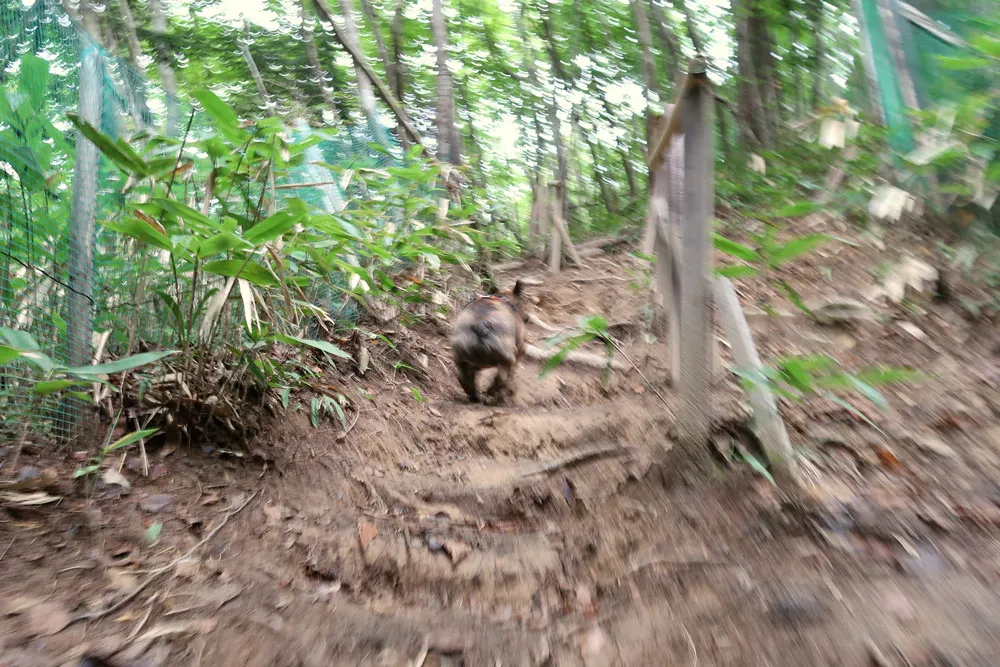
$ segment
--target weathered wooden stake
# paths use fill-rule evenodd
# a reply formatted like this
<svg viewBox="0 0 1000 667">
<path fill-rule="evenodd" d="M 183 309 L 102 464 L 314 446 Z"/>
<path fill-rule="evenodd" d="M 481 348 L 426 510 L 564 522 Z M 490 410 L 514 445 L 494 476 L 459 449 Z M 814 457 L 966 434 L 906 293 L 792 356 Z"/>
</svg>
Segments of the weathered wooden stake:
<svg viewBox="0 0 1000 667">
<path fill-rule="evenodd" d="M 689 450 L 707 445 L 710 425 L 711 347 L 714 336 L 711 324 L 709 281 L 711 270 L 711 246 L 709 230 L 714 204 L 713 96 L 706 80 L 688 89 L 682 103 L 682 123 L 685 135 L 684 148 L 684 211 L 680 249 L 683 262 L 680 268 L 680 371 L 679 394 L 681 399 L 677 423 L 679 439 Z"/>
<path fill-rule="evenodd" d="M 799 482 L 795 457 L 774 396 L 765 386 L 752 386 L 749 391 L 749 398 L 753 414 L 754 428 L 772 468 L 776 482 L 784 489 L 793 489 Z M 752 371 L 762 369 L 762 365 L 752 338 L 746 319 L 731 281 L 727 278 L 719 277 L 713 283 L 715 301 L 726 336 L 730 343 L 735 364 L 738 368 Z"/>
</svg>

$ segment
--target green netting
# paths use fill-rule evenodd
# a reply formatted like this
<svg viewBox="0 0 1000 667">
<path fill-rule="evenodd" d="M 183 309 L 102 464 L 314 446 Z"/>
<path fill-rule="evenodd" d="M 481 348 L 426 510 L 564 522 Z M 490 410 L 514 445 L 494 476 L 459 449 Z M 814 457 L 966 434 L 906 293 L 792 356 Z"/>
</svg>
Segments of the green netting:
<svg viewBox="0 0 1000 667">
<path fill-rule="evenodd" d="M 166 94 L 123 61 L 102 49 L 52 0 L 37 0 L 29 6 L 17 0 L 0 0 L 0 325 L 32 334 L 43 352 L 62 363 L 88 363 L 94 352 L 92 341 L 71 345 L 73 328 L 91 320 L 93 332 L 112 332 L 106 349 L 113 353 L 136 352 L 140 346 L 164 343 L 164 308 L 153 291 L 173 286 L 169 259 L 101 226 L 101 222 L 118 220 L 130 207 L 121 173 L 105 157 L 98 158 L 96 195 L 76 204 L 81 211 L 94 210 L 97 223 L 92 240 L 80 247 L 93 256 L 92 289 L 80 290 L 84 276 L 74 275 L 70 268 L 81 264 L 71 253 L 70 226 L 74 195 L 75 133 L 66 114 L 80 111 L 81 64 L 96 55 L 99 84 L 99 127 L 113 138 L 164 124 L 167 106 Z M 284 196 L 299 197 L 318 209 L 336 213 L 344 206 L 348 196 L 323 165 L 336 165 L 348 168 L 386 167 L 398 162 L 400 153 L 384 125 L 348 128 L 310 148 L 307 163 L 279 184 L 317 184 L 280 191 Z M 0 425 L 23 424 L 65 430 L 76 421 L 76 411 L 66 404 L 40 400 L 30 393 L 30 367 L 16 363 L 0 367 Z M 310 297 L 348 317 L 353 315 L 341 291 L 317 285 Z M 181 101 L 174 101 L 194 137 L 211 131 L 209 119 Z M 303 122 L 298 129 L 301 134 L 312 131 Z M 374 140 L 390 150 L 373 148 Z"/>
<path fill-rule="evenodd" d="M 980 18 L 995 17 L 998 5 L 992 0 L 913 0 L 910 4 L 935 22 L 943 31 L 931 30 L 899 14 L 897 21 L 908 70 L 922 108 L 931 108 L 948 104 L 974 92 L 984 91 L 988 83 L 987 74 L 980 72 L 956 72 L 942 67 L 939 57 L 960 55 L 962 49 L 941 38 L 941 34 L 953 34 L 965 40 L 981 31 Z M 869 35 L 883 113 L 891 133 L 892 146 L 903 153 L 914 148 L 910 120 L 902 96 L 882 16 L 879 11 L 880 0 L 861 0 L 863 18 Z"/>
</svg>

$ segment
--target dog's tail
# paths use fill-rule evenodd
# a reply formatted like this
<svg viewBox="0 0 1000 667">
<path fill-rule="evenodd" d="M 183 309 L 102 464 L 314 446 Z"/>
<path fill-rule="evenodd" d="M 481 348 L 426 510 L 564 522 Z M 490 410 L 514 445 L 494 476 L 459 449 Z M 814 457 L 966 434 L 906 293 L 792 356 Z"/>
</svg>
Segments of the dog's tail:
<svg viewBox="0 0 1000 667">
<path fill-rule="evenodd" d="M 489 320 L 485 319 L 476 322 L 471 326 L 476 335 L 482 338 L 488 337 L 493 334 L 493 325 Z"/>
</svg>

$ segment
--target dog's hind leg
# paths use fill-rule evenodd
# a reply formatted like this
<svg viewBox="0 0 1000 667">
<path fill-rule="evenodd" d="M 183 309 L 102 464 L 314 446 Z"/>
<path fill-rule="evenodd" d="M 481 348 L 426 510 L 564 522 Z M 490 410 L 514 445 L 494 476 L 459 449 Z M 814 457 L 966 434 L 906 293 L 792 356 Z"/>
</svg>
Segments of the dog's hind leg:
<svg viewBox="0 0 1000 667">
<path fill-rule="evenodd" d="M 470 402 L 477 403 L 481 401 L 476 387 L 477 368 L 467 363 L 461 362 L 457 362 L 458 374 L 459 383 L 466 394 Z"/>
</svg>

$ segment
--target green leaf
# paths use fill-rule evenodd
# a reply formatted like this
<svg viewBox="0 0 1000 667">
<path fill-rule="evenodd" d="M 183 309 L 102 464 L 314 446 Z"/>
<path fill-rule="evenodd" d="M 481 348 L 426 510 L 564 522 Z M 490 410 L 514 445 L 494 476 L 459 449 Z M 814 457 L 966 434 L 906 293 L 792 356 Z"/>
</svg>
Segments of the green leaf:
<svg viewBox="0 0 1000 667">
<path fill-rule="evenodd" d="M 40 381 L 36 383 L 33 388 L 33 393 L 40 395 L 47 395 L 61 391 L 70 387 L 87 385 L 87 382 L 78 379 L 74 380 L 63 379 L 63 380 Z"/>
<path fill-rule="evenodd" d="M 156 544 L 159 540 L 162 530 L 162 522 L 157 521 L 150 525 L 149 527 L 145 532 L 145 540 L 150 544 Z"/>
<path fill-rule="evenodd" d="M 153 363 L 169 356 L 176 354 L 176 350 L 143 353 L 127 357 L 108 363 L 72 368 L 67 368 L 62 371 L 66 374 L 88 376 L 119 373 Z"/>
<path fill-rule="evenodd" d="M 714 237 L 714 247 L 726 254 L 750 263 L 759 263 L 761 259 L 760 255 L 752 249 L 739 243 L 732 241 L 715 232 Z"/>
<path fill-rule="evenodd" d="M 553 370 L 564 362 L 567 356 L 574 350 L 586 343 L 594 340 L 596 336 L 592 334 L 587 333 L 574 336 L 566 340 L 558 352 L 544 363 L 539 374 L 540 377 L 544 377 Z"/>
<path fill-rule="evenodd" d="M 732 265 L 730 266 L 722 267 L 715 270 L 715 275 L 728 278 L 739 278 L 755 276 L 760 274 L 760 270 L 756 267 L 744 265 Z"/>
<path fill-rule="evenodd" d="M 203 271 L 217 275 L 242 278 L 255 285 L 267 287 L 272 287 L 280 284 L 279 279 L 266 267 L 256 262 L 237 259 L 230 260 L 219 260 L 207 263 L 203 267 Z"/>
<path fill-rule="evenodd" d="M 99 464 L 92 464 L 87 466 L 76 469 L 73 474 L 73 478 L 75 479 L 92 474 L 99 469 Z"/>
<path fill-rule="evenodd" d="M 106 456 L 114 452 L 127 447 L 137 442 L 142 439 L 150 437 L 158 433 L 159 429 L 153 428 L 133 432 L 125 435 L 106 447 L 102 451 L 102 456 Z"/>
<path fill-rule="evenodd" d="M 17 359 L 22 355 L 22 351 L 7 345 L 0 345 L 0 367 Z"/>
<path fill-rule="evenodd" d="M 418 402 L 422 402 L 425 400 L 420 391 L 417 387 L 410 387 L 410 391 L 413 396 Z"/>
<path fill-rule="evenodd" d="M 1000 160 L 996 160 L 989 166 L 986 172 L 987 177 L 992 181 L 996 182 L 1000 182 Z"/>
<path fill-rule="evenodd" d="M 193 94 L 213 121 L 214 128 L 233 144 L 242 145 L 250 135 L 239 128 L 239 120 L 235 111 L 210 90 L 196 90 Z"/>
<path fill-rule="evenodd" d="M 191 225 L 197 224 L 198 228 L 208 233 L 212 233 L 224 230 L 222 221 L 218 221 L 203 214 L 201 212 L 175 200 L 162 197 L 156 197 L 150 203 L 154 206 L 184 220 L 186 224 Z"/>
<path fill-rule="evenodd" d="M 28 95 L 33 111 L 40 112 L 45 109 L 45 94 L 48 88 L 49 72 L 49 65 L 47 61 L 30 53 L 23 56 L 20 63 L 20 90 Z"/>
<path fill-rule="evenodd" d="M 741 452 L 741 456 L 751 468 L 759 474 L 767 479 L 772 485 L 777 486 L 775 481 L 772 475 L 765 465 L 753 455 L 748 452 Z"/>
<path fill-rule="evenodd" d="M 973 37 L 970 41 L 973 47 L 989 56 L 993 58 L 1000 58 L 1000 38 L 993 35 L 985 34 L 981 34 Z"/>
<path fill-rule="evenodd" d="M 822 208 L 820 204 L 813 202 L 806 201 L 791 205 L 778 209 L 772 213 L 773 217 L 785 218 L 800 217 L 816 212 Z"/>
<path fill-rule="evenodd" d="M 288 387 L 284 387 L 281 391 L 279 395 L 280 400 L 283 408 L 287 410 L 289 405 L 291 389 Z"/>
<path fill-rule="evenodd" d="M 852 385 L 870 401 L 879 408 L 883 410 L 888 409 L 888 403 L 881 393 L 869 384 L 853 376 L 850 379 Z"/>
<path fill-rule="evenodd" d="M 937 60 L 943 69 L 955 71 L 966 71 L 979 70 L 990 67 L 992 63 L 989 59 L 976 56 L 938 56 Z"/>
<path fill-rule="evenodd" d="M 776 268 L 782 264 L 805 254 L 832 240 L 830 237 L 824 234 L 810 234 L 793 239 L 779 248 L 770 255 L 769 261 L 771 268 Z"/>
<path fill-rule="evenodd" d="M 187 336 L 187 328 L 186 319 L 178 303 L 173 296 L 161 290 L 154 290 L 154 292 L 163 302 L 174 318 L 174 324 L 177 334 L 182 337 Z"/>
<path fill-rule="evenodd" d="M 211 256 L 225 253 L 235 250 L 253 250 L 254 245 L 242 238 L 230 232 L 221 232 L 210 237 L 202 242 L 197 253 L 198 257 L 203 259 Z"/>
<path fill-rule="evenodd" d="M 352 356 L 338 347 L 326 341 L 311 339 L 305 339 L 293 336 L 281 334 L 275 334 L 274 339 L 284 343 L 295 346 L 305 346 L 314 348 L 330 354 L 336 357 L 352 360 Z"/>
<path fill-rule="evenodd" d="M 292 214 L 286 211 L 281 211 L 263 220 L 243 233 L 243 238 L 251 244 L 258 246 L 277 239 L 303 219 L 303 215 Z"/>
<path fill-rule="evenodd" d="M 808 316 L 813 317 L 812 311 L 808 307 L 803 299 L 793 287 L 783 280 L 778 280 L 777 283 L 779 287 L 783 290 L 793 305 Z"/>
<path fill-rule="evenodd" d="M 319 427 L 320 408 L 321 402 L 318 397 L 313 397 L 311 401 L 310 414 L 310 419 L 313 427 L 318 429 Z"/>
<path fill-rule="evenodd" d="M 37 342 L 30 333 L 5 327 L 0 327 L 0 335 L 5 340 L 8 345 L 21 351 L 40 351 L 41 349 Z"/>
<path fill-rule="evenodd" d="M 132 218 L 126 218 L 118 222 L 105 221 L 100 224 L 106 228 L 116 232 L 142 241 L 159 248 L 170 251 L 174 249 L 171 241 L 167 236 L 144 221 Z"/>
<path fill-rule="evenodd" d="M 873 386 L 896 384 L 914 382 L 924 379 L 924 375 L 916 371 L 907 368 L 883 366 L 867 367 L 857 374 L 857 378 L 863 382 Z"/>
<path fill-rule="evenodd" d="M 113 141 L 88 122 L 80 118 L 77 114 L 69 113 L 68 118 L 86 138 L 92 142 L 101 152 L 125 172 L 141 176 L 148 176 L 150 172 L 147 164 L 127 143 L 122 140 Z"/>
</svg>

